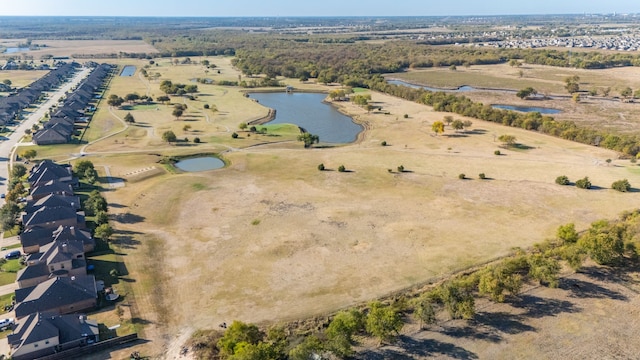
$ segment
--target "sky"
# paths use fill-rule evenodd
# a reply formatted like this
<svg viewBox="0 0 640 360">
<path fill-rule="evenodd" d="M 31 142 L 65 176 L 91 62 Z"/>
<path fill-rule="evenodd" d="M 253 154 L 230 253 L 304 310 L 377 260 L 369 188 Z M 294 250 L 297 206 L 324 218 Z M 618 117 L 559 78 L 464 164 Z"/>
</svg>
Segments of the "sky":
<svg viewBox="0 0 640 360">
<path fill-rule="evenodd" d="M 187 0 L 183 1 L 175 0 L 0 0 L 0 15 L 7 16 L 186 16 L 224 17 L 229 16 L 263 17 L 283 16 L 435 16 L 458 15 L 552 14 L 613 13 L 640 13 L 640 0 L 484 0 L 333 0 Z"/>
</svg>

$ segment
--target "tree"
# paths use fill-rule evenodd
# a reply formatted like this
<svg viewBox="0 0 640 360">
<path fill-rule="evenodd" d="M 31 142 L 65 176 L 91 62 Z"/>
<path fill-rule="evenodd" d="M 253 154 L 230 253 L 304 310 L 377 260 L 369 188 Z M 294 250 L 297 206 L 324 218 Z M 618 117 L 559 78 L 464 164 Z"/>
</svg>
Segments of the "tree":
<svg viewBox="0 0 640 360">
<path fill-rule="evenodd" d="M 182 116 L 184 112 L 183 111 L 181 108 L 175 108 L 172 113 L 172 114 L 178 121 L 181 116 Z"/>
<path fill-rule="evenodd" d="M 27 169 L 24 165 L 20 164 L 14 164 L 12 169 L 11 172 L 11 177 L 16 178 L 18 179 L 23 177 L 27 173 Z"/>
<path fill-rule="evenodd" d="M 504 302 L 505 298 L 505 291 L 513 295 L 517 295 L 520 291 L 523 283 L 522 276 L 514 271 L 514 269 L 506 264 L 496 266 L 488 267 L 481 271 L 478 284 L 478 290 L 481 295 L 488 295 L 494 302 Z"/>
<path fill-rule="evenodd" d="M 15 226 L 17 217 L 21 210 L 19 206 L 14 202 L 8 200 L 0 209 L 0 223 L 4 231 L 10 230 Z"/>
<path fill-rule="evenodd" d="M 456 132 L 463 129 L 464 127 L 463 121 L 456 119 L 451 124 L 452 127 Z"/>
<path fill-rule="evenodd" d="M 445 115 L 443 119 L 444 121 L 447 125 L 451 125 L 451 124 L 454 120 L 453 116 L 449 115 Z"/>
<path fill-rule="evenodd" d="M 416 318 L 420 321 L 420 328 L 423 329 L 423 324 L 429 325 L 431 324 L 435 324 L 437 320 L 435 311 L 432 299 L 428 295 L 428 293 L 424 293 L 416 300 L 414 314 Z"/>
<path fill-rule="evenodd" d="M 432 125 L 432 130 L 436 135 L 436 136 L 441 133 L 444 133 L 444 123 L 441 121 L 435 121 Z"/>
<path fill-rule="evenodd" d="M 124 99 L 129 102 L 132 103 L 133 103 L 140 99 L 140 95 L 136 93 L 128 93 L 130 94 L 126 94 Z"/>
<path fill-rule="evenodd" d="M 340 165 L 338 168 L 338 171 L 341 172 L 345 172 L 346 170 L 346 169 L 344 165 Z"/>
<path fill-rule="evenodd" d="M 85 176 L 85 172 L 89 169 L 94 169 L 94 165 L 91 161 L 87 160 L 79 160 L 75 165 L 75 171 L 78 177 L 83 177 Z"/>
<path fill-rule="evenodd" d="M 320 171 L 324 171 L 325 169 L 325 165 L 322 163 L 318 165 L 317 168 Z"/>
<path fill-rule="evenodd" d="M 439 287 L 430 294 L 431 298 L 436 299 L 443 304 L 445 308 L 448 312 L 452 319 L 471 319 L 475 313 L 475 300 L 473 294 L 471 293 L 472 289 L 460 279 L 456 279 L 447 282 Z"/>
<path fill-rule="evenodd" d="M 581 101 L 581 97 L 580 93 L 576 92 L 572 94 L 572 101 L 576 103 L 579 103 Z"/>
<path fill-rule="evenodd" d="M 311 147 L 314 143 L 319 143 L 319 137 L 318 135 L 314 135 L 310 133 L 306 132 L 304 132 L 304 133 L 298 136 L 296 140 L 301 141 L 304 143 L 304 147 L 307 148 Z"/>
<path fill-rule="evenodd" d="M 12 81 L 9 79 L 4 79 L 3 81 L 3 85 L 4 84 L 8 86 L 11 86 L 12 85 Z"/>
<path fill-rule="evenodd" d="M 289 360 L 306 360 L 315 359 L 324 350 L 324 346 L 317 336 L 313 335 L 309 335 L 297 346 L 290 350 L 289 355 Z"/>
<path fill-rule="evenodd" d="M 166 102 L 170 101 L 170 97 L 165 95 L 161 95 L 163 96 L 159 96 L 155 99 L 158 101 L 162 103 L 163 105 Z"/>
<path fill-rule="evenodd" d="M 518 91 L 516 94 L 516 96 L 522 99 L 524 99 L 528 98 L 532 95 L 536 95 L 538 93 L 537 92 L 534 88 L 530 87 L 528 87 Z"/>
<path fill-rule="evenodd" d="M 169 131 L 165 131 L 162 135 L 162 137 L 163 141 L 171 143 L 172 142 L 176 142 L 177 140 L 177 138 L 174 132 L 170 130 Z"/>
<path fill-rule="evenodd" d="M 111 106 L 117 107 L 121 106 L 124 102 L 124 99 L 123 99 L 117 95 L 113 94 L 111 95 L 110 95 L 107 101 L 107 104 Z"/>
<path fill-rule="evenodd" d="M 383 304 L 379 302 L 374 302 L 369 305 L 370 309 L 366 319 L 366 328 L 367 332 L 377 337 L 382 341 L 389 340 L 395 335 L 397 335 L 404 325 L 402 318 L 399 312 L 391 306 Z"/>
<path fill-rule="evenodd" d="M 209 60 L 205 59 L 201 61 L 201 64 L 204 66 L 209 66 L 210 64 Z"/>
<path fill-rule="evenodd" d="M 97 225 L 108 224 L 109 219 L 107 213 L 104 211 L 100 211 L 96 213 L 95 217 L 95 221 L 94 221 Z"/>
<path fill-rule="evenodd" d="M 633 90 L 629 87 L 625 87 L 620 93 L 620 95 L 624 98 L 630 98 L 632 96 L 633 92 Z"/>
<path fill-rule="evenodd" d="M 239 129 L 242 130 L 246 130 L 248 126 L 247 123 L 243 122 L 239 124 Z"/>
<path fill-rule="evenodd" d="M 516 141 L 516 136 L 504 134 L 499 136 L 498 140 L 502 142 L 507 146 L 512 146 L 514 145 Z"/>
<path fill-rule="evenodd" d="M 330 350 L 340 356 L 348 356 L 352 354 L 353 335 L 363 328 L 363 318 L 361 313 L 354 309 L 342 311 L 336 314 L 327 328 L 325 333 L 329 341 L 328 345 Z"/>
<path fill-rule="evenodd" d="M 238 345 L 242 343 L 256 345 L 264 338 L 264 333 L 259 330 L 258 327 L 252 324 L 248 324 L 238 321 L 234 321 L 227 329 L 223 337 L 218 341 L 217 346 L 223 355 L 230 356 L 234 355 L 237 349 L 239 350 Z"/>
<path fill-rule="evenodd" d="M 575 93 L 580 91 L 579 86 L 580 77 L 576 75 L 573 76 L 565 78 L 565 89 L 571 94 Z"/>
<path fill-rule="evenodd" d="M 94 190 L 90 192 L 90 193 L 87 199 L 83 204 L 86 211 L 88 215 L 95 215 L 101 212 L 107 212 L 108 206 L 106 199 L 102 196 L 98 190 Z"/>
<path fill-rule="evenodd" d="M 21 153 L 21 157 L 27 160 L 30 160 L 36 157 L 37 155 L 37 151 L 34 149 L 30 149 Z"/>
<path fill-rule="evenodd" d="M 135 119 L 134 118 L 130 112 L 128 112 L 124 117 L 125 122 L 130 123 L 135 123 Z"/>
<path fill-rule="evenodd" d="M 465 120 L 464 122 L 463 120 L 463 125 L 465 129 L 465 130 L 470 128 L 473 124 L 473 122 L 469 120 Z"/>
<path fill-rule="evenodd" d="M 556 288 L 559 284 L 558 275 L 560 271 L 560 265 L 556 259 L 546 256 L 543 254 L 533 254 L 528 257 L 529 270 L 528 275 L 531 279 L 538 280 L 540 284 L 542 284 Z"/>
<path fill-rule="evenodd" d="M 112 227 L 108 224 L 106 223 L 100 225 L 95 229 L 94 236 L 95 237 L 104 241 L 109 241 L 114 232 Z"/>
<path fill-rule="evenodd" d="M 627 192 L 631 189 L 631 185 L 627 179 L 621 179 L 623 180 L 619 180 L 612 183 L 612 189 L 622 192 Z"/>
<path fill-rule="evenodd" d="M 579 237 L 577 232 L 573 223 L 567 223 L 569 224 L 559 226 L 556 233 L 557 238 L 561 240 L 565 243 L 576 243 Z"/>
<path fill-rule="evenodd" d="M 555 184 L 564 185 L 569 185 L 570 183 L 570 182 L 567 176 L 563 175 L 562 176 L 558 176 L 555 181 L 557 183 Z"/>
<path fill-rule="evenodd" d="M 576 187 L 583 189 L 590 189 L 592 185 L 588 177 L 587 177 L 580 179 L 575 182 Z"/>
<path fill-rule="evenodd" d="M 231 136 L 232 136 L 233 139 L 236 139 L 240 136 L 235 132 L 233 132 Z"/>
</svg>

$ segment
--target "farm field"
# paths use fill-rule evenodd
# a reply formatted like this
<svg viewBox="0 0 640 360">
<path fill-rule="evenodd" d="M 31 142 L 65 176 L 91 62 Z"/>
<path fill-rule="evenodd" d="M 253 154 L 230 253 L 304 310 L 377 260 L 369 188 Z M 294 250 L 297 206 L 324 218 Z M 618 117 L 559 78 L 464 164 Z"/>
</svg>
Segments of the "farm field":
<svg viewBox="0 0 640 360">
<path fill-rule="evenodd" d="M 91 55 L 117 54 L 121 52 L 126 53 L 157 53 L 156 49 L 142 40 L 36 40 L 32 44 L 41 46 L 38 50 L 34 50 L 9 54 L 3 54 L 3 57 L 21 57 L 23 54 L 31 56 L 37 60 L 44 55 L 50 55 L 58 57 L 70 57 L 74 55 L 82 55 L 86 56 Z M 16 46 L 21 43 L 25 43 L 28 39 L 0 39 L 0 44 L 5 47 Z"/>
<path fill-rule="evenodd" d="M 195 330 L 237 320 L 267 324 L 321 315 L 396 291 L 441 279 L 452 273 L 509 254 L 513 247 L 526 247 L 553 235 L 557 226 L 573 221 L 580 230 L 596 219 L 609 218 L 637 206 L 640 192 L 619 193 L 609 189 L 612 182 L 627 177 L 634 188 L 640 187 L 640 167 L 610 151 L 474 119 L 471 130 L 457 133 L 447 126 L 444 135 L 434 136 L 430 125 L 448 115 L 424 106 L 372 92 L 372 102 L 390 114 L 370 112 L 350 103 L 335 103 L 343 112 L 350 114 L 367 129 L 357 142 L 343 146 L 305 149 L 289 129 L 273 129 L 275 136 L 251 134 L 237 130 L 240 123 L 265 116 L 268 110 L 233 87 L 200 84 L 196 100 L 174 97 L 171 102 L 187 104 L 187 112 L 178 119 L 171 115 L 172 106 L 160 104 L 151 107 L 125 104 L 125 109 L 110 109 L 104 104 L 85 135 L 90 143 L 82 146 L 46 147 L 38 155 L 68 161 L 82 149 L 103 177 L 105 165 L 112 176 L 126 180 L 126 187 L 105 192 L 117 232 L 114 243 L 124 257 L 128 273 L 124 278 L 132 311 L 145 325 L 142 336 L 152 341 L 142 346 L 152 354 L 171 353 Z M 202 65 L 174 65 L 166 58 L 146 71 L 161 74 L 158 80 L 149 81 L 137 73 L 132 77 L 115 77 L 109 94 L 123 95 L 134 91 L 157 98 L 161 80 L 188 84 L 196 77 L 233 80 L 239 79 L 228 58 L 208 58 L 217 68 L 206 73 Z M 198 154 L 219 152 L 230 165 L 223 169 L 198 173 L 180 173 L 157 162 L 165 156 Z M 588 191 L 553 183 L 560 174 L 574 181 L 587 175 L 597 188 Z M 169 129 L 191 141 L 167 145 L 160 135 Z M 506 149 L 495 139 L 503 134 L 515 135 L 521 147 Z M 292 82 L 293 87 L 329 91 L 332 87 Z M 147 66 L 148 60 L 118 60 L 121 65 Z M 131 126 L 119 121 L 129 112 L 137 119 Z M 204 110 L 204 104 L 215 105 L 218 111 Z M 329 171 L 316 170 L 321 162 Z M 198 144 L 192 143 L 195 136 L 204 140 Z M 336 171 L 343 164 L 349 172 Z M 480 173 L 486 174 L 487 180 L 478 179 Z M 402 164 L 406 172 L 395 171 Z M 457 179 L 462 172 L 468 180 Z M 232 131 L 241 135 L 232 140 Z"/>
</svg>

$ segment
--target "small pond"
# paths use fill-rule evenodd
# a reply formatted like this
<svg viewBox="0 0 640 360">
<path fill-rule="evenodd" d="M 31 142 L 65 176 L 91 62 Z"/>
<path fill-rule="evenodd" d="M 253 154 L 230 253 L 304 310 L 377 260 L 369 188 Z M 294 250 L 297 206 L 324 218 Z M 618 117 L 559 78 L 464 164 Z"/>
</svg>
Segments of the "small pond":
<svg viewBox="0 0 640 360">
<path fill-rule="evenodd" d="M 468 92 L 477 90 L 476 88 L 469 86 L 465 85 L 460 87 L 456 89 L 452 89 L 438 88 L 426 86 L 412 84 L 401 80 L 388 80 L 387 83 L 397 85 L 405 86 L 418 89 L 421 88 L 429 91 L 436 92 Z"/>
<path fill-rule="evenodd" d="M 183 171 L 190 172 L 195 172 L 211 170 L 217 169 L 221 168 L 225 166 L 224 162 L 218 158 L 209 156 L 201 157 L 185 159 L 175 163 L 176 167 Z"/>
<path fill-rule="evenodd" d="M 137 67 L 130 65 L 128 65 L 124 67 L 120 75 L 121 76 L 125 77 L 126 76 L 132 76 L 135 74 L 136 68 Z"/>
<path fill-rule="evenodd" d="M 321 142 L 336 143 L 349 143 L 355 141 L 359 133 L 363 131 L 363 127 L 353 122 L 351 118 L 341 113 L 334 107 L 323 102 L 327 94 L 317 93 L 288 93 L 282 92 L 275 93 L 251 93 L 250 97 L 257 100 L 260 104 L 276 110 L 276 118 L 268 123 L 270 124 L 287 123 L 296 125 L 304 129 L 311 134 L 318 135 Z"/>
<path fill-rule="evenodd" d="M 522 112 L 538 112 L 542 114 L 556 114 L 561 113 L 561 110 L 556 109 L 552 108 L 539 107 L 519 106 L 508 105 L 500 104 L 493 104 L 492 107 L 494 108 L 508 110 L 512 110 Z"/>
<path fill-rule="evenodd" d="M 30 51 L 30 48 L 28 47 L 8 47 L 10 48 L 6 48 L 5 53 L 12 53 L 25 52 Z"/>
</svg>

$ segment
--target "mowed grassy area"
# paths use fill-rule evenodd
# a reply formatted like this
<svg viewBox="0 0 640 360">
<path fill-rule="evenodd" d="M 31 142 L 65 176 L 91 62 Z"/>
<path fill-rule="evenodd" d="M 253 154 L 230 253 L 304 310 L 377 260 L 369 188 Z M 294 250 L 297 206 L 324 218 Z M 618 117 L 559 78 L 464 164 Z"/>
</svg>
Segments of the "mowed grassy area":
<svg viewBox="0 0 640 360">
<path fill-rule="evenodd" d="M 196 100 L 172 98 L 172 102 L 185 102 L 189 108 L 184 116 L 176 120 L 171 114 L 171 106 L 113 111 L 121 118 L 130 110 L 137 123 L 126 128 L 105 108 L 90 126 L 110 128 L 118 134 L 87 146 L 87 157 L 99 167 L 108 166 L 112 175 L 128 180 L 152 167 L 160 169 L 153 176 L 125 182 L 127 186 L 106 192 L 118 242 L 127 268 L 133 312 L 150 340 L 149 351 L 158 354 L 174 333 L 212 327 L 224 321 L 276 322 L 323 314 L 391 292 L 438 279 L 456 271 L 508 254 L 514 246 L 527 247 L 552 235 L 559 225 L 574 221 L 579 230 L 594 220 L 613 217 L 623 210 L 637 207 L 640 192 L 620 193 L 608 189 L 612 182 L 627 177 L 634 188 L 640 188 L 637 166 L 612 152 L 474 119 L 470 131 L 457 133 L 447 126 L 444 136 L 434 136 L 430 125 L 448 115 L 424 106 L 372 92 L 373 105 L 382 106 L 388 114 L 369 112 L 348 102 L 335 104 L 368 129 L 357 143 L 334 147 L 305 149 L 296 139 L 295 126 L 268 126 L 267 136 L 238 131 L 238 124 L 266 115 L 267 110 L 235 88 L 198 84 L 200 91 Z M 184 83 L 205 73 L 201 65 L 171 65 L 168 59 L 159 62 L 160 81 L 149 82 L 138 77 L 114 78 L 112 92 L 122 96 L 134 89 L 148 89 L 154 98 L 160 94 L 158 87 L 162 78 Z M 197 173 L 170 173 L 157 162 L 165 156 L 220 152 L 229 165 L 223 169 Z M 553 183 L 560 174 L 574 181 L 587 175 L 598 188 L 588 191 Z M 515 135 L 522 148 L 505 150 L 495 139 L 503 134 Z M 162 143 L 161 133 L 169 129 L 191 140 L 173 145 Z M 227 58 L 210 58 L 229 79 L 238 79 Z M 333 88 L 293 82 L 293 86 L 329 90 Z M 219 112 L 205 111 L 203 104 L 215 104 Z M 191 141 L 196 135 L 205 141 L 199 145 Z M 459 173 L 467 174 L 468 180 L 458 180 Z M 322 162 L 328 171 L 316 170 Z M 336 171 L 343 164 L 349 172 Z M 240 135 L 238 139 L 230 138 L 233 131 Z M 490 179 L 477 179 L 480 172 Z M 395 171 L 402 164 L 406 172 Z M 498 148 L 504 155 L 493 155 Z"/>
<path fill-rule="evenodd" d="M 0 82 L 8 79 L 12 82 L 11 87 L 16 88 L 22 88 L 32 83 L 40 78 L 50 71 L 38 70 L 0 70 Z"/>
</svg>

